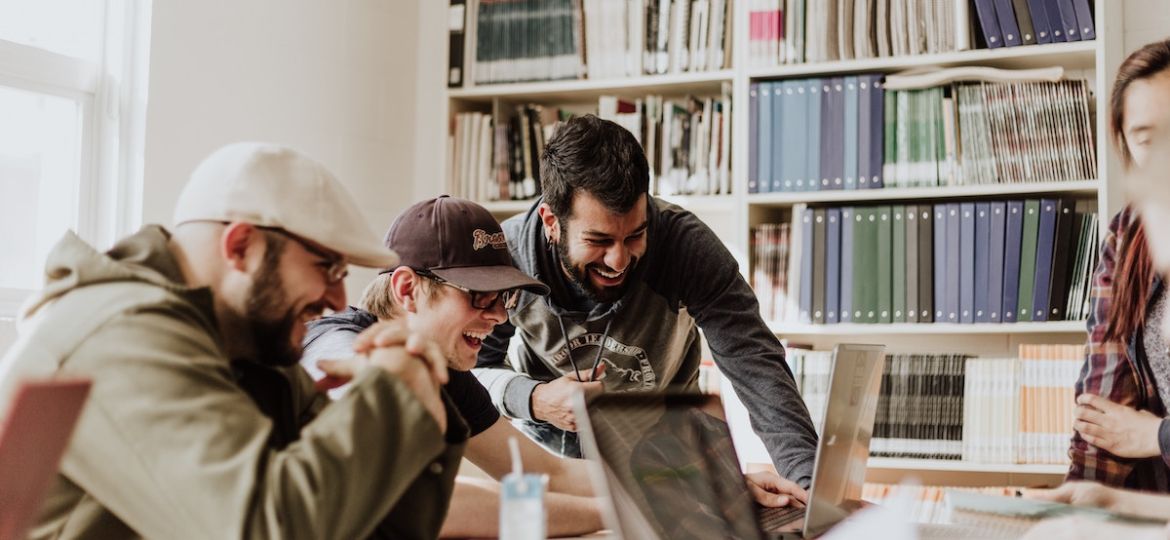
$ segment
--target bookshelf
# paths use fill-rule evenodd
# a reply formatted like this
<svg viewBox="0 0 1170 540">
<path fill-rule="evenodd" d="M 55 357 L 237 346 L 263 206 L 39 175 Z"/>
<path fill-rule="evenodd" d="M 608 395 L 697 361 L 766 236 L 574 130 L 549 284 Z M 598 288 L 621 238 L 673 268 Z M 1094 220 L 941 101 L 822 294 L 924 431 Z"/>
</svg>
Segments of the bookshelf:
<svg viewBox="0 0 1170 540">
<path fill-rule="evenodd" d="M 445 90 L 446 115 L 451 119 L 459 112 L 480 111 L 502 119 L 515 105 L 528 102 L 554 104 L 572 111 L 596 110 L 600 95 L 632 99 L 649 94 L 717 96 L 724 84 L 731 84 L 731 194 L 723 195 L 665 197 L 709 222 L 739 261 L 745 277 L 750 278 L 751 231 L 756 225 L 788 219 L 794 205 L 911 204 L 938 201 L 967 201 L 985 198 L 1064 197 L 1094 201 L 1099 215 L 1098 234 L 1102 236 L 1111 216 L 1120 209 L 1119 164 L 1107 140 L 1108 90 L 1124 54 L 1122 39 L 1122 2 L 1092 0 L 1096 39 L 1089 41 L 968 50 L 930 54 L 767 66 L 748 66 L 749 1 L 733 0 L 731 31 L 731 68 L 714 71 L 600 79 L 476 85 L 469 79 L 463 87 Z M 908 187 L 845 191 L 748 193 L 749 133 L 749 89 L 753 82 L 868 73 L 884 73 L 952 66 L 987 66 L 1012 69 L 1062 66 L 1068 78 L 1085 79 L 1093 92 L 1091 104 L 1097 157 L 1096 180 L 968 185 L 945 187 Z M 1022 343 L 1082 343 L 1086 333 L 1084 321 L 1069 321 L 990 324 L 846 324 L 822 325 L 769 321 L 769 328 L 780 337 L 826 349 L 843 342 L 886 342 L 892 352 L 939 351 L 988 355 L 1010 355 Z M 956 461 L 871 458 L 871 473 L 877 481 L 897 481 L 906 476 L 918 476 L 923 482 L 956 485 L 1033 484 L 1058 482 L 1066 470 L 1066 465 L 990 464 Z M 762 445 L 754 446 L 744 410 L 731 395 L 727 401 L 742 460 L 753 464 L 768 461 Z M 484 205 L 500 219 L 528 210 L 530 201 L 484 201 Z M 464 57 L 474 57 L 469 44 Z M 448 159 L 445 174 L 452 174 Z"/>
</svg>

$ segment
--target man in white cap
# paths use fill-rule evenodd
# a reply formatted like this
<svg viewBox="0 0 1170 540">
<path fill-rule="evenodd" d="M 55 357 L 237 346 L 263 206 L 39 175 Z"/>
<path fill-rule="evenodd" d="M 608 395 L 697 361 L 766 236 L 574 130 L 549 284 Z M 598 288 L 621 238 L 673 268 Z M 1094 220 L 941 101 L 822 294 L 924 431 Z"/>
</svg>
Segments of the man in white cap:
<svg viewBox="0 0 1170 540">
<path fill-rule="evenodd" d="M 377 345 L 369 337 L 357 345 L 369 358 L 346 394 L 330 406 L 298 363 L 305 323 L 328 309 L 344 309 L 346 264 L 380 267 L 396 265 L 397 255 L 381 245 L 340 183 L 320 164 L 293 150 L 270 144 L 240 143 L 217 150 L 196 169 L 178 202 L 172 232 L 151 224 L 102 254 L 70 233 L 50 253 L 44 289 L 22 311 L 21 337 L 0 363 L 0 400 L 18 378 L 28 376 L 88 377 L 94 381 L 89 399 L 32 537 L 281 538 L 435 537 L 440 528 L 468 430 L 438 391 L 447 378 L 446 361 L 432 346 L 401 328 L 379 327 Z"/>
</svg>

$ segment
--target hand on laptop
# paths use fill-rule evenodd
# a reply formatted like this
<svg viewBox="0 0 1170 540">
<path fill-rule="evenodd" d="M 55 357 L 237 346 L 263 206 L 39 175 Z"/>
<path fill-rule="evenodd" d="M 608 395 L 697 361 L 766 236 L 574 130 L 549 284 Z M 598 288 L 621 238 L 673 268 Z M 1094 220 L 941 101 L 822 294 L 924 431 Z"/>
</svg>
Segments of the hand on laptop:
<svg viewBox="0 0 1170 540">
<path fill-rule="evenodd" d="M 600 380 L 604 375 L 606 363 L 601 363 L 594 374 L 590 374 L 588 370 L 575 373 L 569 373 L 557 379 L 536 386 L 532 394 L 532 411 L 534 419 L 550 423 L 560 429 L 573 432 L 578 430 L 576 419 L 573 409 L 573 399 L 578 391 L 583 391 L 587 401 L 604 390 Z"/>
<path fill-rule="evenodd" d="M 766 507 L 784 507 L 794 502 L 802 505 L 807 505 L 808 493 L 798 485 L 770 471 L 760 471 L 745 474 L 745 479 L 750 492 L 758 503 Z"/>
</svg>

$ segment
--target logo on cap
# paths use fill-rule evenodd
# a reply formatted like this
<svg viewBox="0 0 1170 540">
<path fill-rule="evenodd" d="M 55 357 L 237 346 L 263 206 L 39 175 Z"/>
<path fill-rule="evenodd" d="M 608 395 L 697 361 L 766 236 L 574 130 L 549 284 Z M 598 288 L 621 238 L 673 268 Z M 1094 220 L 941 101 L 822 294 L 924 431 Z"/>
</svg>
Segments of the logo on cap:
<svg viewBox="0 0 1170 540">
<path fill-rule="evenodd" d="M 477 229 L 473 231 L 473 249 L 477 251 L 486 247 L 489 245 L 495 249 L 506 249 L 506 238 L 503 232 L 493 233 L 489 233 L 482 229 Z"/>
</svg>

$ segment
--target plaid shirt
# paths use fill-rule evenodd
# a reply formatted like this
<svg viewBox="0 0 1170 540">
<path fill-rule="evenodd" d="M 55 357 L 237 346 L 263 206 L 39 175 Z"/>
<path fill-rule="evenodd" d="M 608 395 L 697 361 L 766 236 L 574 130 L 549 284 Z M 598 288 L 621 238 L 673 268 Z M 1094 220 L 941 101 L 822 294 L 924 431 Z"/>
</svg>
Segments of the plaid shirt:
<svg viewBox="0 0 1170 540">
<path fill-rule="evenodd" d="M 1100 259 L 1094 274 L 1090 295 L 1092 307 L 1087 323 L 1088 333 L 1085 362 L 1075 386 L 1075 394 L 1090 393 L 1105 397 L 1114 402 L 1141 410 L 1147 410 L 1159 416 L 1165 416 L 1165 408 L 1160 398 L 1140 341 L 1141 328 L 1126 343 L 1104 340 L 1113 293 L 1113 281 L 1119 246 L 1125 243 L 1136 218 L 1128 206 L 1114 218 L 1100 250 Z M 1067 480 L 1092 480 L 1108 485 L 1170 493 L 1170 457 L 1136 459 L 1119 457 L 1090 445 L 1074 431 L 1069 451 L 1071 462 Z M 1151 298 L 1160 290 L 1162 283 L 1158 278 L 1151 292 Z"/>
</svg>

